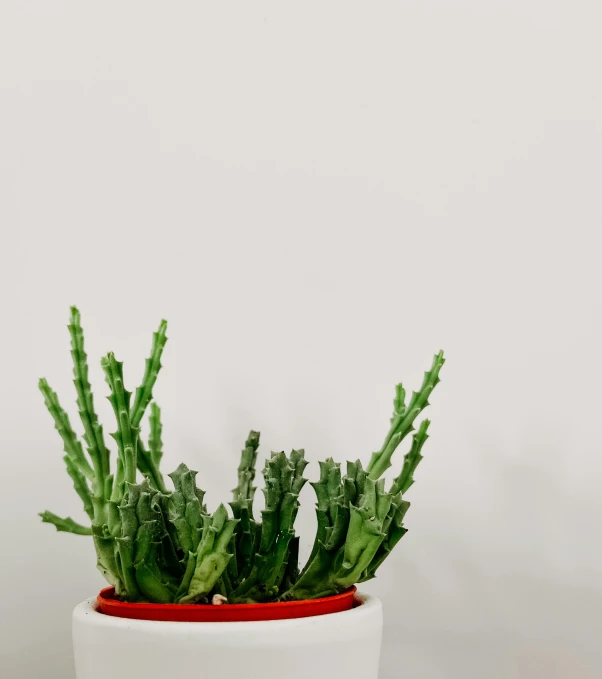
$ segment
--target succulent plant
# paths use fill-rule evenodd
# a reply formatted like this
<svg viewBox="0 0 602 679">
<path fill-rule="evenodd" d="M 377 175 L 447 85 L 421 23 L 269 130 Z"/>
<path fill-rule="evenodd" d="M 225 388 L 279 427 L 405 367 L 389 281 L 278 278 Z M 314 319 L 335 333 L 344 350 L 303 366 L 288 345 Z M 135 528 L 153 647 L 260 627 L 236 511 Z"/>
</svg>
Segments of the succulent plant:
<svg viewBox="0 0 602 679">
<path fill-rule="evenodd" d="M 319 480 L 311 484 L 316 494 L 317 529 L 312 551 L 302 571 L 299 567 L 299 539 L 294 528 L 307 463 L 303 449 L 272 453 L 263 470 L 265 503 L 260 518 L 254 514 L 255 479 L 260 433 L 251 430 L 241 454 L 237 483 L 229 509 L 222 504 L 211 514 L 207 509 L 204 492 L 196 486 L 196 473 L 182 463 L 169 477 L 174 489 L 168 489 L 160 469 L 162 450 L 161 412 L 152 396 L 167 338 L 164 320 L 155 334 L 143 379 L 134 396 L 125 388 L 123 366 L 111 352 L 101 362 L 110 392 L 108 398 L 115 413 L 116 431 L 111 434 L 117 449 L 114 465 L 95 411 L 79 310 L 72 306 L 69 328 L 78 408 L 86 452 L 55 392 L 43 378 L 38 385 L 63 442 L 65 466 L 91 524 L 87 526 L 47 511 L 39 515 L 59 531 L 93 536 L 98 568 L 122 600 L 164 603 L 211 602 L 215 594 L 233 604 L 317 598 L 337 593 L 372 577 L 405 533 L 404 518 L 410 504 L 403 497 L 412 484 L 430 423 L 425 418 L 415 430 L 414 423 L 427 405 L 444 363 L 443 352 L 437 353 L 420 389 L 407 402 L 402 384 L 397 385 L 390 428 L 381 449 L 374 453 L 365 470 L 360 461 L 347 462 L 345 476 L 332 457 L 321 463 Z M 411 433 L 412 441 L 399 473 L 387 490 L 384 475 L 398 446 Z M 141 435 L 141 424 L 148 408 L 150 435 L 146 445 Z"/>
</svg>

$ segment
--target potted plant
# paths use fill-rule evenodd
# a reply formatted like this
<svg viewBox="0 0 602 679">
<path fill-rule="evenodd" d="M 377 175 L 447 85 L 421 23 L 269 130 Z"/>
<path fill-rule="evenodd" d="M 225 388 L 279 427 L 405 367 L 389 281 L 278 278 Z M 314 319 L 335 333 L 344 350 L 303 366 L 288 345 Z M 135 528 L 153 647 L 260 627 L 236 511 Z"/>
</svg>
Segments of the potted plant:
<svg viewBox="0 0 602 679">
<path fill-rule="evenodd" d="M 40 517 L 61 531 L 93 537 L 99 569 L 109 584 L 98 596 L 76 606 L 73 617 L 73 638 L 77 679 L 141 679 L 194 676 L 227 679 L 241 676 L 275 679 L 328 678 L 373 679 L 377 677 L 382 625 L 381 604 L 376 598 L 358 594 L 355 585 L 371 579 L 406 531 L 403 520 L 410 504 L 403 497 L 412 484 L 430 421 L 415 425 L 438 381 L 444 357 L 438 353 L 419 390 L 408 399 L 402 384 L 397 385 L 390 427 L 382 447 L 373 454 L 366 468 L 359 461 L 347 463 L 345 473 L 331 457 L 320 464 L 320 478 L 311 484 L 316 494 L 317 530 L 311 554 L 302 568 L 298 564 L 299 540 L 294 528 L 307 463 L 302 449 L 271 454 L 263 469 L 265 504 L 259 515 L 253 509 L 259 432 L 250 432 L 241 455 L 233 501 L 212 511 L 205 504 L 205 492 L 196 485 L 196 473 L 182 463 L 166 480 L 161 471 L 162 443 L 161 413 L 152 396 L 166 342 L 166 321 L 162 322 L 154 336 L 142 383 L 133 395 L 125 388 L 123 366 L 111 352 L 101 360 L 116 420 L 114 464 L 94 407 L 79 311 L 72 306 L 69 328 L 79 415 L 83 426 L 85 450 L 58 398 L 44 378 L 38 384 L 64 445 L 66 468 L 90 522 L 88 526 L 46 511 Z M 383 476 L 398 445 L 411 434 L 412 442 L 396 478 L 388 486 Z M 140 431 L 147 410 L 150 434 L 146 441 Z"/>
</svg>

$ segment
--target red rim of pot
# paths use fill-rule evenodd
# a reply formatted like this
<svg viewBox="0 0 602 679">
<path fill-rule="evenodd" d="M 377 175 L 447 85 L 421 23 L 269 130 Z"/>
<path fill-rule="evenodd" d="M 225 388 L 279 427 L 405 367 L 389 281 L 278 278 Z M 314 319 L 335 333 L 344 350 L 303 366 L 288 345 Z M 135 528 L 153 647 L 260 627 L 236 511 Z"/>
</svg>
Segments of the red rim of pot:
<svg viewBox="0 0 602 679">
<path fill-rule="evenodd" d="M 197 604 L 171 604 L 133 603 L 121 601 L 115 598 L 114 587 L 102 589 L 97 598 L 97 611 L 110 616 L 141 620 L 187 622 L 225 622 L 278 620 L 300 618 L 341 612 L 351 610 L 355 604 L 355 595 L 357 588 L 353 587 L 340 594 L 318 599 L 270 603 L 250 604 L 227 604 L 219 605 Z"/>
</svg>

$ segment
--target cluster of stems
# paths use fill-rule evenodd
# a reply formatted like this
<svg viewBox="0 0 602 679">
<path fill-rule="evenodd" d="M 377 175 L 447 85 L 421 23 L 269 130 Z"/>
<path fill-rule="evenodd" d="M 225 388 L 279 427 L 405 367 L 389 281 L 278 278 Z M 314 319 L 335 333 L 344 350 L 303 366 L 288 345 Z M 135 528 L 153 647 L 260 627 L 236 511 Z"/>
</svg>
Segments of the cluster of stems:
<svg viewBox="0 0 602 679">
<path fill-rule="evenodd" d="M 205 492 L 196 486 L 196 472 L 182 464 L 169 476 L 173 489 L 168 489 L 159 467 L 163 453 L 161 413 L 152 396 L 166 342 L 166 321 L 155 332 L 143 379 L 134 396 L 124 387 L 123 366 L 111 352 L 101 360 L 116 421 L 116 431 L 111 434 L 117 449 L 114 466 L 94 407 L 79 311 L 72 306 L 69 327 L 78 410 L 82 425 L 85 450 L 55 392 L 43 378 L 38 384 L 62 440 L 65 466 L 89 520 L 89 526 L 47 511 L 40 516 L 60 531 L 93 536 L 98 568 L 122 600 L 164 603 L 195 603 L 212 601 L 216 594 L 234 604 L 317 598 L 334 594 L 372 577 L 406 531 L 403 521 L 409 505 L 403 496 L 413 483 L 430 422 L 424 419 L 416 430 L 414 423 L 427 405 L 444 362 L 442 352 L 436 355 L 419 391 L 413 393 L 406 405 L 406 394 L 401 384 L 397 386 L 390 429 L 380 450 L 374 453 L 365 470 L 360 461 L 348 462 L 343 476 L 340 465 L 330 458 L 320 464 L 320 479 L 312 484 L 316 497 L 317 528 L 313 549 L 303 569 L 299 569 L 299 539 L 294 528 L 307 463 L 302 450 L 272 453 L 263 470 L 265 505 L 259 516 L 254 512 L 255 480 L 260 433 L 251 431 L 243 448 L 230 510 L 222 504 L 210 514 L 204 501 Z M 384 474 L 398 445 L 410 434 L 412 440 L 398 475 L 387 488 Z M 146 444 L 141 435 L 141 425 L 147 409 L 150 433 Z"/>
</svg>

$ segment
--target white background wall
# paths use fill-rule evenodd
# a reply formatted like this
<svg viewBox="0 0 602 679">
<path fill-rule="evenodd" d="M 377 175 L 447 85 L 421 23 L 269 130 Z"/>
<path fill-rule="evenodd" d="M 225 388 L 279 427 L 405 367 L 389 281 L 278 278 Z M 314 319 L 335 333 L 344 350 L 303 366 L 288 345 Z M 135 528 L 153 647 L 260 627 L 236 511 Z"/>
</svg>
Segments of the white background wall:
<svg viewBox="0 0 602 679">
<path fill-rule="evenodd" d="M 602 675 L 602 517 L 600 247 L 602 134 L 600 8 L 598 1 L 490 0 L 346 2 L 177 2 L 5 0 L 0 6 L 0 189 L 2 324 L 2 437 L 0 675 L 8 679 L 71 678 L 70 610 L 102 586 L 89 540 L 56 533 L 35 516 L 40 510 L 83 516 L 63 468 L 61 445 L 36 388 L 41 374 L 72 404 L 67 325 L 69 303 L 81 305 L 98 402 L 109 432 L 112 426 L 98 358 L 112 348 L 124 362 L 129 385 L 139 382 L 152 333 L 162 316 L 170 320 L 169 342 L 156 394 L 165 414 L 166 468 L 183 459 L 196 469 L 214 504 L 233 486 L 238 452 L 250 427 L 261 428 L 265 450 L 305 446 L 309 459 L 369 457 L 385 434 L 396 380 L 417 386 L 435 351 L 444 347 L 448 360 L 428 414 L 434 421 L 407 520 L 410 531 L 369 589 L 383 597 L 387 614 L 382 679 L 588 679 Z M 308 486 L 300 526 L 310 541 L 313 497 Z"/>
</svg>

